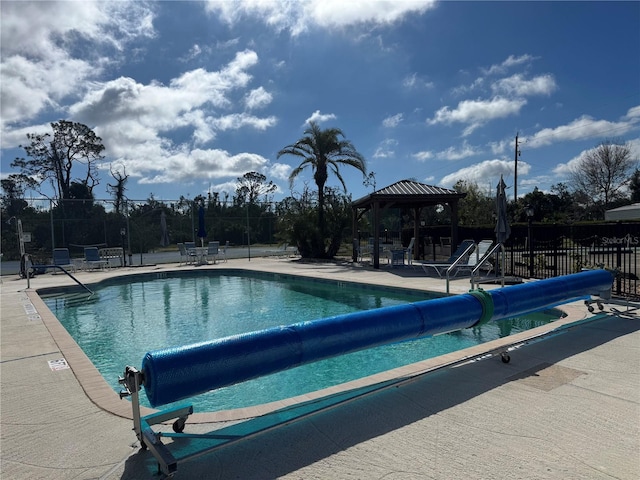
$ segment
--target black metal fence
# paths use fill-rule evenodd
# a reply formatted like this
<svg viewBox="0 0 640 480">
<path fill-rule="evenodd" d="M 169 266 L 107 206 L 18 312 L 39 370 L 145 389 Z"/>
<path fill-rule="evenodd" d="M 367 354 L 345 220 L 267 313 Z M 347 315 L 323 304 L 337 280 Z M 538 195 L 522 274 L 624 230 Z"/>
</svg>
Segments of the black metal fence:
<svg viewBox="0 0 640 480">
<path fill-rule="evenodd" d="M 520 277 L 541 279 L 578 272 L 584 268 L 594 268 L 601 267 L 619 270 L 613 289 L 614 295 L 632 298 L 640 298 L 640 273 L 638 265 L 638 251 L 640 247 L 640 222 L 618 222 L 614 223 L 564 225 L 548 224 L 517 224 L 511 226 L 511 234 L 505 245 L 507 256 L 506 274 Z M 495 234 L 492 228 L 470 228 L 460 226 L 459 231 L 459 239 L 471 238 L 477 242 L 483 239 L 495 239 Z M 446 237 L 450 236 L 450 227 L 435 227 L 426 230 L 423 242 L 432 245 L 439 243 L 441 236 Z M 424 250 L 427 257 L 431 250 L 427 246 Z"/>
</svg>

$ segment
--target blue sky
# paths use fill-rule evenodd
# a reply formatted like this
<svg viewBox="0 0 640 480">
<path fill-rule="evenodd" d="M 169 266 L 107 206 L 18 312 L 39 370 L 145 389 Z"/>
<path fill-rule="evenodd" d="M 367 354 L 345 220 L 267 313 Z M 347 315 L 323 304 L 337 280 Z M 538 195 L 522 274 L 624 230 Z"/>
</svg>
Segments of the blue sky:
<svg viewBox="0 0 640 480">
<path fill-rule="evenodd" d="M 308 121 L 316 120 L 324 127 L 339 127 L 367 160 L 368 170 L 374 172 L 376 189 L 406 178 L 450 188 L 460 178 L 493 192 L 502 174 L 513 195 L 515 135 L 519 134 L 518 196 L 537 188 L 546 191 L 559 182 L 568 182 L 568 173 L 584 153 L 606 139 L 616 138 L 629 142 L 635 159 L 640 158 L 640 2 L 532 2 L 334 1 L 330 0 L 158 2 L 17 2 L 1 1 L 1 175 L 6 176 L 15 157 L 24 155 L 17 145 L 26 144 L 26 133 L 50 131 L 49 122 L 65 119 L 85 123 L 102 137 L 106 150 L 95 197 L 107 199 L 106 185 L 113 182 L 108 169 L 123 169 L 130 176 L 127 195 L 131 199 L 175 199 L 213 192 L 233 193 L 238 176 L 257 170 L 278 185 L 275 201 L 291 194 L 287 176 L 300 162 L 296 157 L 277 157 L 277 151 L 301 137 Z M 358 172 L 342 169 L 349 193 L 356 199 L 372 191 Z M 294 193 L 313 183 L 310 170 L 293 185 Z M 338 180 L 332 177 L 327 184 L 338 187 Z"/>
</svg>

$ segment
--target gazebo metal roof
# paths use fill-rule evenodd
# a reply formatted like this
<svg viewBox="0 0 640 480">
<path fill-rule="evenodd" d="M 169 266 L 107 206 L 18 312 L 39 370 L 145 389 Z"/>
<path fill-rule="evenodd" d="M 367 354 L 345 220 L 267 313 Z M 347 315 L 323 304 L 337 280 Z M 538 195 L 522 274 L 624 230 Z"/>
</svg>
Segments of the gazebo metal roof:
<svg viewBox="0 0 640 480">
<path fill-rule="evenodd" d="M 428 205 L 434 205 L 442 203 L 447 203 L 458 200 L 466 195 L 465 193 L 459 193 L 453 190 L 409 180 L 402 180 L 376 191 L 352 202 L 352 208 L 366 208 L 371 207 L 373 203 L 378 202 L 385 205 L 391 203 L 407 207 L 420 207 Z"/>
</svg>

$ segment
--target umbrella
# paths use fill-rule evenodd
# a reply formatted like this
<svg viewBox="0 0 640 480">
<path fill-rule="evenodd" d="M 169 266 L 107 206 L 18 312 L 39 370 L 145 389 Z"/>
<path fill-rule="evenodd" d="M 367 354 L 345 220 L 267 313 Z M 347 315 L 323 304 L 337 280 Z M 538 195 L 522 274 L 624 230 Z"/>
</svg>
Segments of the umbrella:
<svg viewBox="0 0 640 480">
<path fill-rule="evenodd" d="M 500 182 L 497 187 L 496 207 L 497 209 L 497 223 L 495 228 L 496 238 L 497 242 L 504 244 L 510 235 L 511 231 L 508 219 L 507 210 L 506 189 L 506 185 L 501 175 Z"/>
<path fill-rule="evenodd" d="M 506 185 L 501 174 L 501 178 L 497 188 L 496 206 L 497 210 L 497 221 L 495 229 L 496 237 L 497 242 L 503 245 L 510 236 L 511 231 L 508 219 L 507 210 L 506 189 Z M 500 268 L 496 268 L 496 276 L 499 269 L 504 275 L 505 261 L 505 253 L 504 246 L 500 248 L 501 254 Z"/>
<path fill-rule="evenodd" d="M 161 232 L 160 245 L 164 247 L 168 246 L 170 242 L 169 239 L 166 220 L 166 215 L 164 211 L 162 211 L 160 219 L 161 228 Z"/>
<path fill-rule="evenodd" d="M 204 246 L 204 239 L 207 235 L 205 228 L 205 213 L 204 206 L 200 204 L 198 212 L 198 230 L 197 235 L 201 240 L 201 246 Z"/>
</svg>

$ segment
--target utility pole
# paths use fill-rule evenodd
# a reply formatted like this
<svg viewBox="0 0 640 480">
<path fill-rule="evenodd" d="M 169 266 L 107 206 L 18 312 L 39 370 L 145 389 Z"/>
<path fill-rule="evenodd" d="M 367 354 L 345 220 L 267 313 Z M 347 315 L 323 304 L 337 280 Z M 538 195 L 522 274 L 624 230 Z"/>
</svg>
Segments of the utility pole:
<svg viewBox="0 0 640 480">
<path fill-rule="evenodd" d="M 514 174 L 514 201 L 518 202 L 517 201 L 518 196 L 517 195 L 517 184 L 518 178 L 517 174 L 518 170 L 517 171 L 518 163 L 518 157 L 520 156 L 521 152 L 519 149 L 518 140 L 518 136 L 519 132 L 517 132 L 515 139 L 515 148 L 514 159 L 515 163 Z"/>
</svg>

